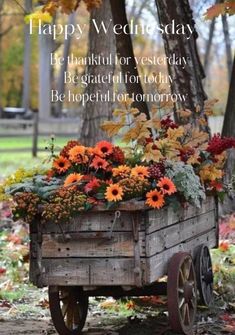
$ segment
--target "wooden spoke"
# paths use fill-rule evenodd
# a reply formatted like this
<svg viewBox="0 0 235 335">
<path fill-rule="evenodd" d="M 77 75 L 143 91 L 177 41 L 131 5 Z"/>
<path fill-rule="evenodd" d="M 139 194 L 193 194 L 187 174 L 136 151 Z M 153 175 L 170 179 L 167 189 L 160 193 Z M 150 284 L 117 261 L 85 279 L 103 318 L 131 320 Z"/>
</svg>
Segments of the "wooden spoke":
<svg viewBox="0 0 235 335">
<path fill-rule="evenodd" d="M 209 306 L 211 303 L 213 299 L 213 277 L 212 262 L 209 250 L 207 246 L 205 245 L 201 245 L 197 248 L 196 252 L 195 261 L 194 259 L 197 281 L 197 285 L 200 296 L 201 303 L 204 305 Z"/>
<path fill-rule="evenodd" d="M 169 319 L 171 327 L 174 331 L 179 333 L 188 335 L 192 335 L 193 324 L 195 319 L 197 304 L 197 298 L 196 277 L 194 269 L 194 265 L 191 256 L 187 253 L 176 253 L 172 258 L 169 264 L 168 273 L 167 293 L 168 299 L 168 303 Z"/>
<path fill-rule="evenodd" d="M 61 335 L 78 335 L 84 326 L 87 314 L 88 308 L 88 296 L 83 293 L 82 288 L 76 287 L 71 287 L 67 288 L 54 286 L 49 286 L 49 302 L 52 320 L 57 331 Z"/>
</svg>

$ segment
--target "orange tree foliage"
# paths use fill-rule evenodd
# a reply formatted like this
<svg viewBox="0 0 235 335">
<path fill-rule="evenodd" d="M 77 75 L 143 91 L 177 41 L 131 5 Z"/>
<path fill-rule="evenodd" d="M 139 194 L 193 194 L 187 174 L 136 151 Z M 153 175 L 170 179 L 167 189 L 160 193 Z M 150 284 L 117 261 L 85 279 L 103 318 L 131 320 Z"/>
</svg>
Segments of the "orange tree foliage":
<svg viewBox="0 0 235 335">
<path fill-rule="evenodd" d="M 205 18 L 211 20 L 219 16 L 219 15 L 223 15 L 227 14 L 230 15 L 234 15 L 235 13 L 235 1 L 233 0 L 227 0 L 222 3 L 216 4 L 209 8 L 205 14 Z"/>
<path fill-rule="evenodd" d="M 77 9 L 82 1 L 86 4 L 88 10 L 90 10 L 93 8 L 101 6 L 102 0 L 46 0 L 43 1 L 44 5 L 44 11 L 46 11 L 50 13 L 52 15 L 54 15 L 57 10 L 58 9 L 59 9 L 64 13 L 69 14 Z"/>
</svg>

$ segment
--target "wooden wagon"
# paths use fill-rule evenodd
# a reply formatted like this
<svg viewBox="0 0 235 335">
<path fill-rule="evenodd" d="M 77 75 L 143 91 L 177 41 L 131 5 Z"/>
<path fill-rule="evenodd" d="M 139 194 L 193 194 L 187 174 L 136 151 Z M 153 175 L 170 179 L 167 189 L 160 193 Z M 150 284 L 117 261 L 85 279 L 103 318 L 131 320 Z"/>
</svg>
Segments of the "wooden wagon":
<svg viewBox="0 0 235 335">
<path fill-rule="evenodd" d="M 143 202 L 132 201 L 121 204 L 118 209 L 112 210 L 97 208 L 88 212 L 81 213 L 69 222 L 58 225 L 49 223 L 42 225 L 39 218 L 31 227 L 30 280 L 38 287 L 49 286 L 49 302 L 52 319 L 59 334 L 68 335 L 79 334 L 84 326 L 87 314 L 89 296 L 112 296 L 116 298 L 124 296 L 141 296 L 167 294 L 168 300 L 169 321 L 173 331 L 191 335 L 196 312 L 198 291 L 202 303 L 209 305 L 212 299 L 213 285 L 213 277 L 212 266 L 209 249 L 217 246 L 218 242 L 217 207 L 214 197 L 208 197 L 199 209 L 192 206 L 175 211 L 169 207 L 158 210 L 151 210 L 145 207 Z M 168 276 L 167 282 L 158 281 L 164 275 Z"/>
</svg>

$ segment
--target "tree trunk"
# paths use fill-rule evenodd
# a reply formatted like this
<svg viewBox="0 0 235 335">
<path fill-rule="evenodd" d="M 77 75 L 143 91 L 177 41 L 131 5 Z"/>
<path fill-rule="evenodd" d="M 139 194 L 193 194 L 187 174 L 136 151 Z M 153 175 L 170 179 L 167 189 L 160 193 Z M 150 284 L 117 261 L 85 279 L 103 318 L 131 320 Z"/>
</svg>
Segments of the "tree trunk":
<svg viewBox="0 0 235 335">
<path fill-rule="evenodd" d="M 149 118 L 149 112 L 148 107 L 146 102 L 137 102 L 135 96 L 139 95 L 143 96 L 144 92 L 141 84 L 139 79 L 139 83 L 130 83 L 129 80 L 130 76 L 140 77 L 139 76 L 137 65 L 135 60 L 132 42 L 130 34 L 121 33 L 116 35 L 116 43 L 117 53 L 118 57 L 130 58 L 130 61 L 128 65 L 121 65 L 122 73 L 123 73 L 123 77 L 127 76 L 126 90 L 129 95 L 134 97 L 134 102 L 133 106 L 137 108 L 142 112 L 146 114 L 147 118 Z M 125 0 L 110 0 L 114 25 L 117 24 L 124 26 L 128 24 L 125 5 Z"/>
<path fill-rule="evenodd" d="M 67 70 L 68 66 L 68 58 L 70 50 L 71 45 L 72 37 L 70 34 L 67 39 L 64 42 L 63 59 L 65 60 L 63 64 L 60 69 L 59 77 L 58 78 L 58 82 L 57 87 L 58 85 L 57 91 L 58 89 L 58 95 L 60 95 L 64 93 L 65 89 L 64 74 Z M 62 101 L 58 101 L 56 104 L 56 116 L 59 117 L 61 116 L 62 112 L 63 103 Z M 68 25 L 75 25 L 76 11 L 69 16 L 68 23 Z"/>
<path fill-rule="evenodd" d="M 216 19 L 214 18 L 211 22 L 210 26 L 209 37 L 207 41 L 205 56 L 204 61 L 204 68 L 206 75 L 208 72 L 209 58 L 212 44 L 214 32 L 215 31 L 215 27 Z"/>
<path fill-rule="evenodd" d="M 222 15 L 222 19 L 223 29 L 225 41 L 226 50 L 227 60 L 227 66 L 228 78 L 228 82 L 230 82 L 232 68 L 233 64 L 232 55 L 231 41 L 230 39 L 229 28 L 228 24 L 227 17 L 226 15 Z"/>
<path fill-rule="evenodd" d="M 26 109 L 24 110 L 29 110 L 30 100 L 30 73 L 31 47 L 30 34 L 29 29 L 30 29 L 28 24 L 25 24 L 24 27 L 24 58 L 23 79 L 23 92 L 22 107 Z M 32 9 L 32 0 L 25 0 L 25 9 L 27 13 L 30 13 Z"/>
<path fill-rule="evenodd" d="M 193 112 L 191 118 L 192 124 L 196 125 L 198 124 L 197 120 L 199 116 L 203 116 L 204 102 L 207 97 L 203 89 L 202 80 L 205 76 L 199 57 L 196 44 L 196 40 L 198 36 L 196 31 L 191 9 L 188 0 L 175 0 L 173 5 L 171 0 L 161 0 L 163 1 L 156 0 L 156 4 L 158 9 L 159 23 L 165 26 L 175 20 L 175 24 L 190 24 L 191 27 L 194 28 L 194 32 L 188 40 L 186 35 L 170 35 L 165 34 L 163 35 L 166 54 L 168 57 L 174 54 L 178 57 L 184 57 L 188 59 L 185 69 L 179 66 L 173 65 L 168 65 L 169 73 L 173 80 L 171 87 L 172 93 L 184 95 L 186 96 L 186 101 L 182 102 L 178 101 L 175 105 L 175 110 L 180 109 L 188 109 Z M 176 120 L 180 123 L 181 121 L 176 112 L 175 114 Z M 195 114 L 196 107 L 199 107 L 200 112 Z M 205 130 L 209 131 L 207 126 Z"/>
<path fill-rule="evenodd" d="M 233 66 L 231 76 L 230 86 L 229 91 L 228 98 L 225 115 L 222 133 L 223 136 L 235 137 L 235 81 L 235 57 L 234 55 Z M 231 179 L 234 174 L 235 170 L 235 150 L 230 150 L 228 156 L 226 167 L 225 182 L 227 183 L 231 182 Z M 234 196 L 230 197 L 226 196 L 225 200 L 220 209 L 221 214 L 227 214 L 235 211 L 235 201 Z"/>
<path fill-rule="evenodd" d="M 104 102 L 100 101 L 94 102 L 88 101 L 85 108 L 81 133 L 81 140 L 84 145 L 88 146 L 92 146 L 98 141 L 107 138 L 104 132 L 100 129 L 100 125 L 106 120 L 111 118 L 112 112 L 112 105 L 113 83 L 103 83 L 101 84 L 89 84 L 85 92 L 90 95 L 99 92 L 103 95 L 106 94 L 110 94 L 110 100 Z M 115 43 L 112 29 L 110 28 L 106 35 L 102 30 L 98 35 L 95 29 L 94 25 L 90 23 L 89 39 L 89 44 L 88 57 L 92 55 L 101 55 L 108 58 L 111 54 L 113 59 L 115 55 Z M 90 22 L 94 19 L 99 27 L 103 20 L 105 24 L 109 23 L 111 16 L 111 10 L 109 1 L 103 1 L 102 5 L 97 9 L 93 9 L 91 12 Z M 96 76 L 101 73 L 103 76 L 111 74 L 111 77 L 114 73 L 114 64 L 112 65 L 104 65 L 98 66 L 92 65 L 87 67 L 86 72 L 92 75 Z"/>
<path fill-rule="evenodd" d="M 53 41 L 51 35 L 43 35 L 43 34 L 39 36 L 39 118 L 49 118 L 51 115 L 51 70 L 50 55 L 52 51 Z"/>
</svg>

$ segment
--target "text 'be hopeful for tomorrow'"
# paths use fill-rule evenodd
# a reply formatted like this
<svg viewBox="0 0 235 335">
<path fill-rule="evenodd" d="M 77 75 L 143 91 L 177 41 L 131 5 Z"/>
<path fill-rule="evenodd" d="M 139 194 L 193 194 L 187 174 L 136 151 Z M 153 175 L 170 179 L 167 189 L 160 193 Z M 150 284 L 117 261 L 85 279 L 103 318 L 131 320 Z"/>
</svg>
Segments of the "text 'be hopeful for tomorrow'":
<svg viewBox="0 0 235 335">
<path fill-rule="evenodd" d="M 155 23 L 153 24 L 136 24 L 131 19 L 130 23 L 125 25 L 117 24 L 114 25 L 112 19 L 108 22 L 109 23 L 102 21 L 98 24 L 94 18 L 91 23 L 94 27 L 97 34 L 107 34 L 111 31 L 116 35 L 126 34 L 127 35 L 152 35 L 156 33 L 164 34 L 169 35 L 183 35 L 189 40 L 195 29 L 188 24 L 177 23 L 173 19 L 169 24 L 165 25 Z M 74 36 L 78 41 L 86 31 L 87 32 L 89 28 L 89 24 L 68 24 L 64 25 L 60 24 L 44 24 L 40 19 L 38 24 L 35 28 L 33 21 L 34 20 L 30 20 L 30 34 L 33 34 L 36 28 L 39 35 L 51 35 L 55 41 L 59 36 L 63 36 L 66 41 L 70 36 Z"/>
</svg>

